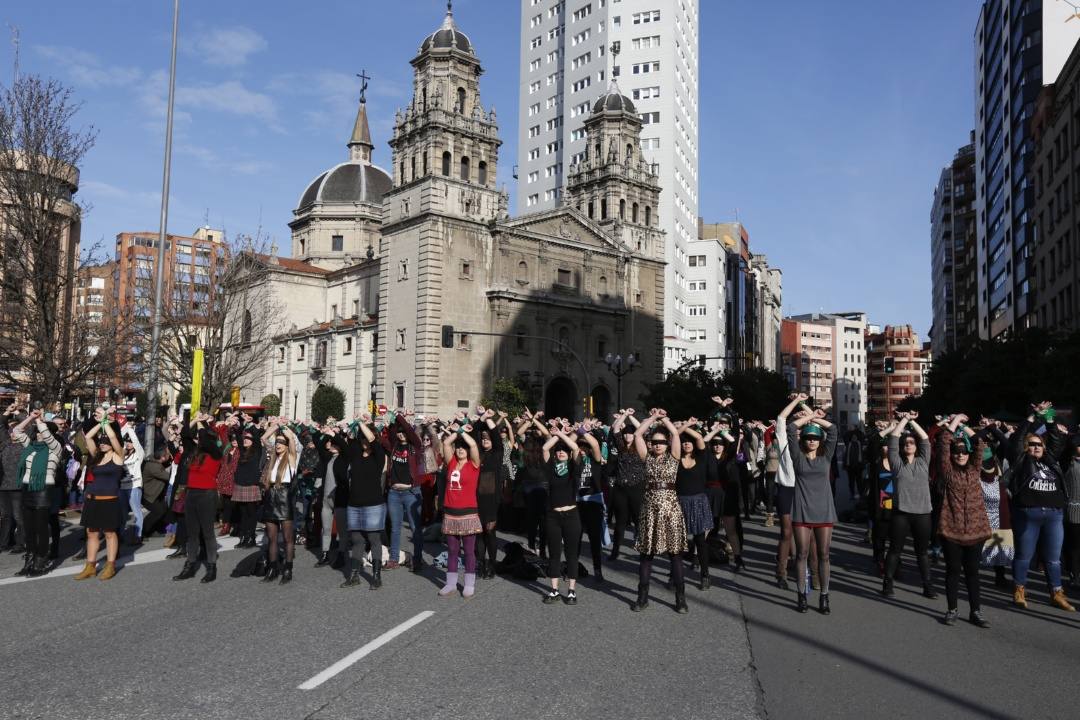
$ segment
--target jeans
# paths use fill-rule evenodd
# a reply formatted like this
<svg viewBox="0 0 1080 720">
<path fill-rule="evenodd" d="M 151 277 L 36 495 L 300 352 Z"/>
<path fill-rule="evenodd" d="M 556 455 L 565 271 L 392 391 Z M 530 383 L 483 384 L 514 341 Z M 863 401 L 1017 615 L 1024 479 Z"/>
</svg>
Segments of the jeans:
<svg viewBox="0 0 1080 720">
<path fill-rule="evenodd" d="M 136 537 L 142 537 L 143 525 L 144 518 L 142 510 L 142 487 L 133 487 L 130 492 L 129 504 L 133 518 Z"/>
<path fill-rule="evenodd" d="M 313 498 L 305 495 L 302 492 L 297 494 L 294 503 L 294 524 L 295 532 L 301 535 L 307 536 L 308 519 L 311 517 L 311 507 L 313 502 Z"/>
<path fill-rule="evenodd" d="M 1062 587 L 1060 557 L 1064 537 L 1063 510 L 1050 508 L 1030 508 L 1013 506 L 1012 511 L 1012 518 L 1015 546 L 1015 552 L 1012 571 L 1014 583 L 1021 586 L 1026 585 L 1029 566 L 1037 546 L 1045 567 L 1048 581 L 1052 591 Z"/>
<path fill-rule="evenodd" d="M 350 535 L 348 529 L 346 506 L 336 507 L 334 501 L 334 493 L 330 492 L 323 497 L 321 512 L 321 520 L 322 530 L 320 547 L 322 552 L 329 552 L 331 547 L 331 540 L 335 524 L 338 541 L 338 551 L 347 555 L 350 547 Z"/>
<path fill-rule="evenodd" d="M 402 530 L 404 517 L 407 515 L 412 533 L 413 557 L 418 558 L 422 557 L 423 544 L 423 534 L 421 520 L 422 499 L 420 487 L 414 487 L 408 490 L 399 490 L 391 488 L 388 492 L 387 501 L 391 527 L 390 536 L 390 549 L 389 560 L 397 561 L 400 551 Z"/>
</svg>

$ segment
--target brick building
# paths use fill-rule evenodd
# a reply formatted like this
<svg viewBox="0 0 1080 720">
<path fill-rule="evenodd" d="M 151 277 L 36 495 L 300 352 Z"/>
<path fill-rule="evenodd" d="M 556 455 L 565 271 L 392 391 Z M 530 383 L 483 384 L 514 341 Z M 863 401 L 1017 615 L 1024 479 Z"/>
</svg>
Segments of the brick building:
<svg viewBox="0 0 1080 720">
<path fill-rule="evenodd" d="M 872 419 L 889 419 L 900 402 L 909 396 L 918 396 L 922 394 L 930 351 L 923 346 L 918 335 L 910 325 L 886 326 L 879 333 L 867 332 L 865 342 L 867 364 L 868 416 Z M 886 374 L 886 359 L 891 359 L 894 371 Z"/>
</svg>

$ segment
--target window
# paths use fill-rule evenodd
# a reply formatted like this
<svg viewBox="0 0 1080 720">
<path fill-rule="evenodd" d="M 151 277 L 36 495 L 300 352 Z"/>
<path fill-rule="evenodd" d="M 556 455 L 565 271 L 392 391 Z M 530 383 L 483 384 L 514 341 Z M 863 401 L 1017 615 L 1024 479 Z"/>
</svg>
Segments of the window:
<svg viewBox="0 0 1080 720">
<path fill-rule="evenodd" d="M 337 318 L 338 316 L 338 305 L 336 304 L 332 304 L 331 307 L 331 318 Z"/>
<path fill-rule="evenodd" d="M 467 156 L 463 156 L 460 161 L 460 179 L 467 182 L 470 180 L 470 161 Z"/>
<path fill-rule="evenodd" d="M 652 22 L 659 22 L 660 18 L 660 10 L 653 10 L 637 13 L 633 13 L 632 16 L 633 24 L 640 24 Z"/>
<path fill-rule="evenodd" d="M 478 163 L 478 183 L 482 185 L 487 185 L 487 167 L 486 162 L 482 161 Z"/>
<path fill-rule="evenodd" d="M 632 96 L 634 100 L 654 98 L 660 97 L 660 86 L 648 86 L 650 87 L 635 88 L 632 92 Z"/>
<path fill-rule="evenodd" d="M 706 316 L 706 305 L 691 305 L 686 309 L 688 310 L 687 314 L 691 317 L 702 317 Z"/>
<path fill-rule="evenodd" d="M 306 346 L 302 343 L 298 345 L 298 352 L 297 359 L 302 362 L 305 358 Z"/>
<path fill-rule="evenodd" d="M 640 113 L 640 118 L 643 125 L 652 124 L 660 122 L 660 113 L 657 111 Z"/>
<path fill-rule="evenodd" d="M 535 160 L 539 159 L 540 155 L 540 148 L 534 148 L 530 150 L 528 156 L 528 160 Z"/>
<path fill-rule="evenodd" d="M 632 41 L 632 47 L 634 50 L 654 48 L 660 46 L 660 36 L 658 35 L 635 38 Z"/>
<path fill-rule="evenodd" d="M 538 36 L 533 38 L 530 42 L 530 48 L 533 49 L 540 47 L 542 40 L 542 36 Z"/>
<path fill-rule="evenodd" d="M 541 89 L 541 80 L 537 80 L 530 83 L 529 88 L 529 94 L 533 94 L 537 92 Z"/>
<path fill-rule="evenodd" d="M 462 114 L 465 114 L 466 102 L 466 92 L 464 88 L 460 87 L 457 90 L 457 96 L 456 111 Z"/>
<path fill-rule="evenodd" d="M 706 281 L 702 280 L 698 281 L 690 281 L 688 285 L 688 291 L 702 291 L 706 290 Z"/>
<path fill-rule="evenodd" d="M 527 284 L 529 275 L 528 272 L 528 264 L 523 260 L 517 264 L 516 281 L 522 284 Z"/>
<path fill-rule="evenodd" d="M 528 135 L 529 138 L 533 138 L 539 136 L 540 132 L 540 125 L 534 125 L 529 128 Z"/>
<path fill-rule="evenodd" d="M 530 194 L 527 199 L 527 206 L 530 207 L 535 206 L 539 201 L 539 194 L 538 193 L 534 194 Z"/>
<path fill-rule="evenodd" d="M 587 76 L 573 83 L 572 86 L 572 92 L 575 93 L 583 90 L 587 88 L 591 85 L 591 76 Z"/>
<path fill-rule="evenodd" d="M 408 259 L 403 259 L 399 261 L 399 270 L 398 277 L 399 281 L 408 279 Z"/>
<path fill-rule="evenodd" d="M 399 328 L 396 332 L 397 343 L 396 348 L 398 350 L 402 350 L 406 349 L 407 328 Z"/>
<path fill-rule="evenodd" d="M 602 296 L 606 296 L 608 293 L 608 281 L 606 276 L 601 275 L 598 280 L 598 293 Z"/>
<path fill-rule="evenodd" d="M 660 64 L 657 60 L 652 62 L 638 63 L 632 65 L 632 74 L 646 74 L 652 72 L 659 72 L 660 68 Z"/>
<path fill-rule="evenodd" d="M 528 114 L 530 117 L 540 112 L 540 103 L 535 103 L 529 107 Z"/>
<path fill-rule="evenodd" d="M 343 236 L 339 235 L 333 235 L 331 239 L 332 241 L 332 251 L 339 252 L 343 250 Z"/>
<path fill-rule="evenodd" d="M 542 23 L 542 15 L 537 14 L 530 19 L 530 27 L 536 27 Z"/>
<path fill-rule="evenodd" d="M 562 126 L 562 117 L 558 115 L 558 117 L 551 119 L 546 122 L 546 130 L 551 131 L 557 128 Z"/>
<path fill-rule="evenodd" d="M 557 284 L 569 287 L 572 286 L 572 275 L 571 270 L 559 268 L 557 272 L 556 280 Z"/>
<path fill-rule="evenodd" d="M 279 349 L 278 358 L 278 362 L 281 363 L 285 362 L 286 356 L 286 347 L 282 345 Z"/>
<path fill-rule="evenodd" d="M 527 334 L 524 329 L 518 329 L 515 338 L 515 351 L 521 353 L 527 353 L 527 338 L 524 336 Z"/>
<path fill-rule="evenodd" d="M 344 340 L 344 346 L 343 355 L 350 355 L 353 350 L 353 338 L 347 336 Z"/>
<path fill-rule="evenodd" d="M 558 152 L 560 147 L 560 141 L 557 141 L 546 144 L 546 154 L 553 154 Z"/>
<path fill-rule="evenodd" d="M 460 277 L 464 279 L 472 279 L 472 267 L 471 260 L 462 260 L 460 267 Z"/>
<path fill-rule="evenodd" d="M 400 408 L 405 408 L 405 387 L 404 383 L 395 383 L 395 397 L 396 403 L 395 407 Z"/>
<path fill-rule="evenodd" d="M 471 336 L 467 333 L 460 333 L 458 348 L 464 350 L 471 350 Z"/>
<path fill-rule="evenodd" d="M 706 267 L 706 255 L 693 255 L 688 257 L 688 263 L 687 263 L 689 267 Z"/>
<path fill-rule="evenodd" d="M 607 351 L 606 339 L 600 337 L 597 341 L 597 357 L 600 359 L 605 359 Z"/>
<path fill-rule="evenodd" d="M 572 14 L 572 21 L 576 22 L 585 18 L 591 14 L 592 6 L 591 8 L 591 3 L 584 6 Z"/>
<path fill-rule="evenodd" d="M 450 176 L 451 155 L 449 151 L 445 151 L 442 156 L 442 161 L 441 172 L 443 176 Z"/>
</svg>

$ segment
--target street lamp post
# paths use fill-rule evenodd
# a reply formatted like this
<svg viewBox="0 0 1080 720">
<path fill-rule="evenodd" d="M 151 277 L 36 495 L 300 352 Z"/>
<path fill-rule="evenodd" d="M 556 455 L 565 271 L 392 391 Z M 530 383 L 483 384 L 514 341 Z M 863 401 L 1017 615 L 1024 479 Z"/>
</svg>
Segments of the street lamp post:
<svg viewBox="0 0 1080 720">
<path fill-rule="evenodd" d="M 297 408 L 299 391 L 294 389 L 294 401 L 292 409 L 293 421 L 297 420 Z"/>
<path fill-rule="evenodd" d="M 622 410 L 622 378 L 634 369 L 638 363 L 638 358 L 635 353 L 631 353 L 625 358 L 620 355 L 608 353 L 604 358 L 610 372 L 616 377 L 617 383 L 617 409 Z"/>
</svg>

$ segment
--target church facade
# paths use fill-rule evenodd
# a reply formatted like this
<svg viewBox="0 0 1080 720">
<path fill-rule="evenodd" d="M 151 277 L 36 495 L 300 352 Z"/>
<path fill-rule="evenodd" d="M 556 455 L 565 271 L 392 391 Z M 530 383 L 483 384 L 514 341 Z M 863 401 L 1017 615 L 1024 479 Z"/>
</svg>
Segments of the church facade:
<svg viewBox="0 0 1080 720">
<path fill-rule="evenodd" d="M 391 407 L 411 407 L 418 413 L 447 415 L 476 404 L 499 378 L 513 379 L 528 388 L 548 414 L 578 417 L 589 411 L 603 417 L 616 409 L 618 385 L 606 362 L 608 355 L 635 353 L 638 366 L 621 381 L 622 404 L 635 404 L 646 383 L 659 381 L 662 367 L 662 311 L 664 299 L 664 239 L 656 213 L 660 190 L 655 169 L 645 163 L 639 149 L 640 121 L 631 102 L 614 87 L 597 99 L 584 127 L 590 149 L 585 159 L 571 167 L 562 205 L 552 210 L 510 218 L 507 194 L 496 187 L 500 141 L 495 108 L 484 110 L 480 96 L 481 65 L 473 46 L 448 12 L 441 27 L 424 39 L 411 63 L 414 73 L 412 102 L 395 116 L 390 173 L 371 164 L 373 147 L 363 101 L 349 142 L 349 160 L 317 177 L 304 191 L 291 222 L 293 260 L 270 258 L 267 279 L 282 304 L 283 333 L 262 377 L 251 377 L 245 397 L 274 392 L 282 398 L 282 414 L 305 416 L 312 391 L 323 381 L 346 390 L 346 411 L 359 412 L 371 399 Z M 311 317 L 320 296 L 324 315 Z M 356 354 L 346 361 L 346 345 Z"/>
</svg>

